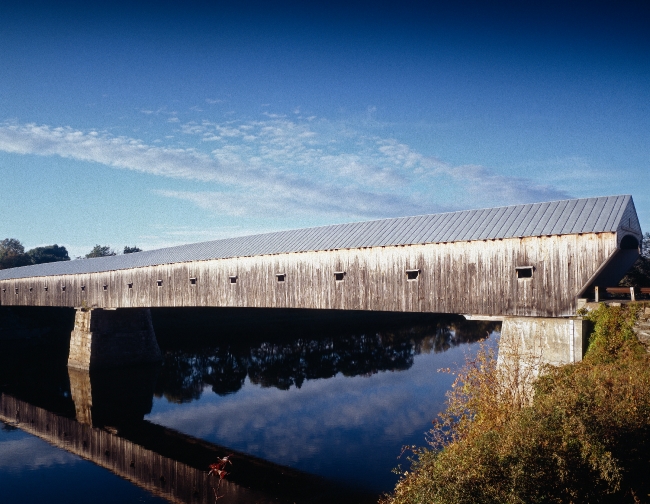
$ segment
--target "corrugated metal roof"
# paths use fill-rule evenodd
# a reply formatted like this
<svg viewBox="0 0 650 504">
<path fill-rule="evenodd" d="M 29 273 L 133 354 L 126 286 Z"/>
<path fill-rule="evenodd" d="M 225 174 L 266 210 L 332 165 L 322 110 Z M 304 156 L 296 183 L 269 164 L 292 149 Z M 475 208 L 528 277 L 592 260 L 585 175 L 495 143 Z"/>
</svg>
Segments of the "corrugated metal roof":
<svg viewBox="0 0 650 504">
<path fill-rule="evenodd" d="M 0 271 L 0 280 L 16 278 L 101 272 L 180 262 L 321 250 L 348 249 L 363 247 L 465 241 L 547 235 L 616 231 L 619 227 L 623 216 L 633 215 L 638 228 L 638 222 L 631 195 L 568 200 L 388 219 L 277 232 L 191 244 L 118 256 L 43 264 Z"/>
</svg>

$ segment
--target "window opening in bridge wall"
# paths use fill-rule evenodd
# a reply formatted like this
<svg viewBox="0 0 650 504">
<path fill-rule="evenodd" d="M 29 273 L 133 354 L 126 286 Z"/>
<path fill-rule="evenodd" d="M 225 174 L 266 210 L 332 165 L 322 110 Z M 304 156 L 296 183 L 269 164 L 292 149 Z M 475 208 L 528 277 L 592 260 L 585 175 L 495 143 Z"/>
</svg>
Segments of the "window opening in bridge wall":
<svg viewBox="0 0 650 504">
<path fill-rule="evenodd" d="M 162 287 L 163 281 L 164 280 L 160 280 L 160 279 L 156 281 L 158 287 Z"/>
<path fill-rule="evenodd" d="M 282 273 L 278 273 L 280 274 L 276 274 L 277 282 L 284 282 L 286 277 L 286 274 Z"/>
<path fill-rule="evenodd" d="M 532 266 L 523 266 L 519 267 L 516 267 L 516 274 L 518 279 L 522 279 L 531 278 L 533 277 L 533 273 L 534 267 Z"/>
<path fill-rule="evenodd" d="M 6 292 L 6 288 L 3 288 L 2 291 L 4 294 Z"/>
<path fill-rule="evenodd" d="M 231 276 L 229 276 L 229 280 L 230 284 L 236 284 L 237 282 L 238 277 L 235 275 Z"/>
<path fill-rule="evenodd" d="M 81 285 L 81 287 L 80 287 L 82 292 L 85 291 L 85 285 Z"/>
<path fill-rule="evenodd" d="M 19 290 L 18 287 L 15 287 L 15 294 L 18 294 Z"/>
<path fill-rule="evenodd" d="M 46 285 L 45 284 L 44 289 L 47 293 L 48 289 L 48 286 Z"/>
<path fill-rule="evenodd" d="M 29 287 L 29 292 L 32 292 L 33 291 L 33 287 Z"/>
<path fill-rule="evenodd" d="M 342 282 L 343 281 L 346 274 L 346 272 L 342 271 L 337 271 L 339 272 L 334 272 L 335 280 L 335 281 L 340 282 Z"/>
<path fill-rule="evenodd" d="M 106 291 L 108 290 L 108 285 L 104 284 L 103 286 L 103 290 Z"/>
<path fill-rule="evenodd" d="M 66 288 L 66 286 L 64 285 L 61 286 L 61 291 L 64 292 L 65 292 Z"/>
<path fill-rule="evenodd" d="M 190 278 L 189 279 L 191 285 L 196 285 L 197 281 L 198 280 L 194 277 L 192 277 Z"/>
<path fill-rule="evenodd" d="M 418 279 L 420 273 L 420 269 L 408 269 L 410 270 L 406 270 L 407 280 L 410 281 L 414 281 Z"/>
<path fill-rule="evenodd" d="M 133 282 L 129 282 L 128 284 L 127 282 L 128 289 L 132 289 L 133 287 Z"/>
</svg>

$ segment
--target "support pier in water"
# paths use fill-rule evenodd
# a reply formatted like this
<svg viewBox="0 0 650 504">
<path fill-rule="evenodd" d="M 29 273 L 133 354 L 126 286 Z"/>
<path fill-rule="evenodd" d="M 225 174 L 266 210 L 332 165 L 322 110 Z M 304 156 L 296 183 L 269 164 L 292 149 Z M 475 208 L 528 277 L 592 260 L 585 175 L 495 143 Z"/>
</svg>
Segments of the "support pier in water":
<svg viewBox="0 0 650 504">
<path fill-rule="evenodd" d="M 161 358 L 161 352 L 156 339 L 151 319 L 150 309 L 143 308 L 113 310 L 103 309 L 87 309 L 81 308 L 76 310 L 74 328 L 71 334 L 70 349 L 68 363 L 69 368 L 85 370 L 128 366 L 138 364 L 159 362 Z"/>
<path fill-rule="evenodd" d="M 509 355 L 518 355 L 524 359 L 552 365 L 562 365 L 581 361 L 586 349 L 590 328 L 589 322 L 580 317 L 562 318 L 512 317 L 504 317 L 502 324 L 501 336 L 499 344 L 499 356 L 500 360 Z"/>
</svg>

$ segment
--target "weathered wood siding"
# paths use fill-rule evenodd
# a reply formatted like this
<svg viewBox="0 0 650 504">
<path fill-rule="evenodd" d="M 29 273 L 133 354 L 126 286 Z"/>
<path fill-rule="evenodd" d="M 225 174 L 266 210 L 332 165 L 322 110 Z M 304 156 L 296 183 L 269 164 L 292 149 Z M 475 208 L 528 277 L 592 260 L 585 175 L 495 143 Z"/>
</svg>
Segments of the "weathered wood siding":
<svg viewBox="0 0 650 504">
<path fill-rule="evenodd" d="M 100 273 L 0 281 L 0 301 L 2 305 L 130 307 L 224 306 L 233 307 L 272 307 L 478 314 L 485 315 L 558 316 L 575 314 L 576 294 L 616 249 L 617 241 L 616 233 L 591 233 L 579 235 L 564 235 L 446 243 L 295 253 L 171 264 Z M 517 266 L 534 266 L 533 278 L 517 279 Z M 407 280 L 406 270 L 420 269 L 417 280 Z M 344 281 L 335 281 L 335 272 L 345 272 Z M 277 282 L 277 274 L 286 274 L 284 282 Z M 237 283 L 230 283 L 230 276 L 237 276 Z"/>
</svg>

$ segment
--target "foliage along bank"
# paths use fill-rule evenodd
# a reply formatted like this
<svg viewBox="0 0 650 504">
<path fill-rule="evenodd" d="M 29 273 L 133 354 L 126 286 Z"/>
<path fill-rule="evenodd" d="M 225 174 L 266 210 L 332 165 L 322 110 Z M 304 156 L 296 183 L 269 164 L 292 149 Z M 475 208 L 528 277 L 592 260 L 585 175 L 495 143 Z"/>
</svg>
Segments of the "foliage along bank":
<svg viewBox="0 0 650 504">
<path fill-rule="evenodd" d="M 618 307 L 601 306 L 587 316 L 595 325 L 588 350 L 582 362 L 557 368 L 547 367 L 543 376 L 533 383 L 534 397 L 527 401 L 517 400 L 518 396 L 502 384 L 493 351 L 484 348 L 475 359 L 466 363 L 448 397 L 448 406 L 429 434 L 429 448 L 413 448 L 411 470 L 403 472 L 393 494 L 382 497 L 381 504 L 450 503 L 595 503 L 648 502 L 650 498 L 650 375 L 650 358 L 632 330 L 641 304 Z"/>
</svg>

